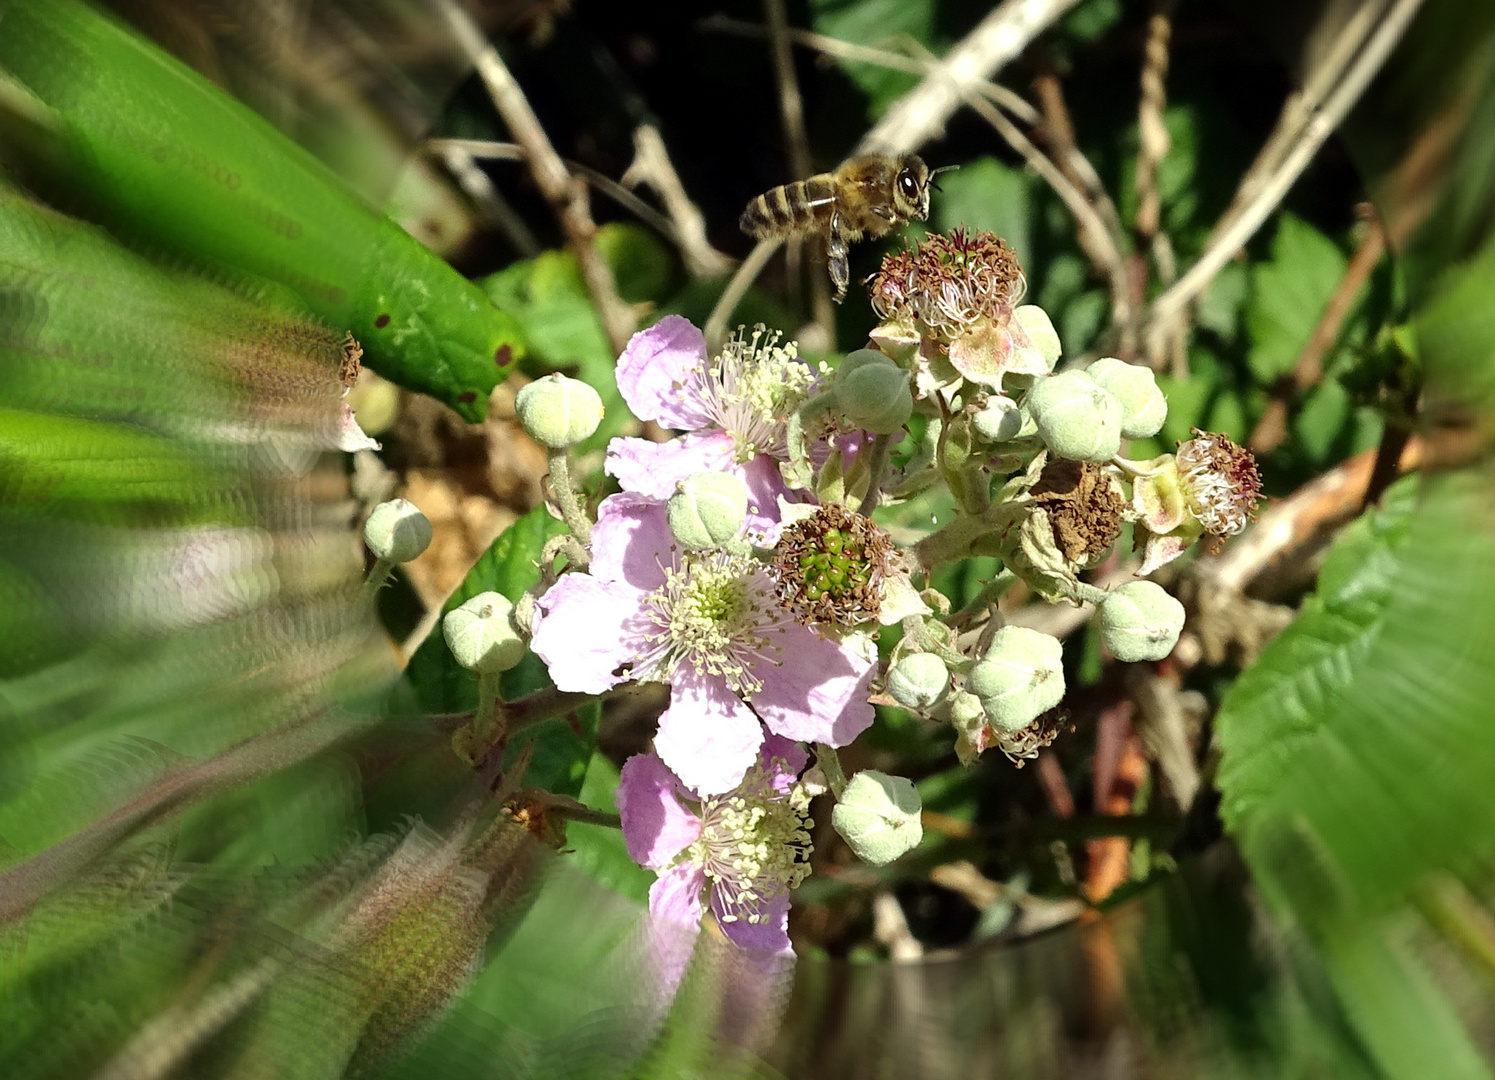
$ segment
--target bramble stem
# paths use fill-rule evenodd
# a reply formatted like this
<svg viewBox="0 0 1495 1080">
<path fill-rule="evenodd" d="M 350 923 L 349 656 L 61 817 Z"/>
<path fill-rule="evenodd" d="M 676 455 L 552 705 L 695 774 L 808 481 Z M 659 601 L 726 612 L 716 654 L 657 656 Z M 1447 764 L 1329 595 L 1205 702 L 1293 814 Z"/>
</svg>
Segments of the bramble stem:
<svg viewBox="0 0 1495 1080">
<path fill-rule="evenodd" d="M 863 516 L 870 516 L 877 506 L 880 499 L 880 486 L 886 466 L 891 435 L 879 434 L 875 439 L 872 446 L 869 464 L 869 478 L 867 492 L 857 512 Z"/>
<path fill-rule="evenodd" d="M 814 744 L 817 762 L 826 778 L 828 787 L 836 799 L 840 800 L 848 783 L 836 750 L 822 742 Z"/>
<path fill-rule="evenodd" d="M 550 449 L 548 456 L 552 493 L 566 523 L 579 542 L 585 545 L 590 542 L 592 523 L 582 509 L 571 483 L 568 452 L 564 449 Z"/>
</svg>

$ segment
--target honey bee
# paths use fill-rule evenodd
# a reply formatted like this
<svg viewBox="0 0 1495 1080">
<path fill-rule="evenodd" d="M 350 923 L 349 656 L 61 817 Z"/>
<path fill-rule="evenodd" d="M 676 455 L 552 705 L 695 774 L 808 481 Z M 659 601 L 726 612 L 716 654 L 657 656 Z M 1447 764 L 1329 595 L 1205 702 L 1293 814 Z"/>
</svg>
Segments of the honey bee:
<svg viewBox="0 0 1495 1080">
<path fill-rule="evenodd" d="M 759 240 L 824 233 L 831 280 L 838 304 L 844 299 L 849 282 L 848 245 L 864 236 L 879 237 L 909 220 L 927 221 L 932 174 L 919 156 L 910 154 L 897 158 L 881 155 L 856 156 L 833 171 L 774 188 L 750 201 L 738 221 L 743 232 Z"/>
</svg>

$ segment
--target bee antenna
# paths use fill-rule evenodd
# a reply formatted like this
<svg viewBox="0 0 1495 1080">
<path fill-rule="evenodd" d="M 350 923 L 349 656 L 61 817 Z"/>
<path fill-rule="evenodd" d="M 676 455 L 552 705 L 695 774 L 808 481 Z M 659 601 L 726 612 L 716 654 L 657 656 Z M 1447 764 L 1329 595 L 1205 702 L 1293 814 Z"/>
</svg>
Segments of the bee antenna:
<svg viewBox="0 0 1495 1080">
<path fill-rule="evenodd" d="M 934 179 L 939 173 L 947 171 L 953 171 L 961 167 L 958 165 L 944 166 L 931 170 L 928 175 L 928 184 L 936 191 L 942 192 L 942 189 Z"/>
</svg>

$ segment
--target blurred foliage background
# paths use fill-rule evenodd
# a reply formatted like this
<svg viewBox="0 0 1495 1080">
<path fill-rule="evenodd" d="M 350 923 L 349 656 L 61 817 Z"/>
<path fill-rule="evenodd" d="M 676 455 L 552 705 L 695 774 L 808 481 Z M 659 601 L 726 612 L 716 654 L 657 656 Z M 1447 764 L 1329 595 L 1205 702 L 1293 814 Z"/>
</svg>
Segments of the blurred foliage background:
<svg viewBox="0 0 1495 1080">
<path fill-rule="evenodd" d="M 15 1077 L 651 1076 L 1488 1077 L 1495 1073 L 1495 496 L 1486 464 L 1495 364 L 1491 111 L 1495 15 L 1457 0 L 1362 2 L 839 0 L 692 3 L 133 0 L 101 8 L 0 5 L 0 575 L 0 1070 Z M 503 779 L 513 774 L 606 813 L 621 760 L 644 747 L 661 702 L 642 691 L 532 726 L 473 769 L 451 752 L 449 733 L 477 689 L 429 633 L 442 610 L 488 588 L 519 596 L 557 524 L 540 504 L 544 457 L 512 420 L 519 381 L 559 369 L 598 386 L 609 417 L 581 454 L 594 492 L 606 438 L 639 430 L 612 386 L 612 362 L 628 332 L 672 311 L 706 324 L 749 246 L 735 219 L 751 196 L 865 147 L 870 139 L 946 167 L 928 229 L 991 228 L 1012 243 L 1072 362 L 1104 354 L 1153 365 L 1170 398 L 1169 427 L 1132 458 L 1166 452 L 1193 427 L 1223 432 L 1259 453 L 1271 505 L 1243 538 L 1165 571 L 1191 618 L 1173 658 L 1124 671 L 1073 613 L 1004 600 L 1006 617 L 1067 637 L 1070 731 L 1030 767 L 956 764 L 949 735 L 887 707 L 846 763 L 911 775 L 927 806 L 925 844 L 891 868 L 862 868 L 825 828 L 791 924 L 799 955 L 792 983 L 766 978 L 707 934 L 694 941 L 645 917 L 648 881 L 605 825 L 551 821 Z M 274 221 L 320 222 L 313 204 L 335 208 L 325 272 L 376 309 L 406 279 L 465 295 L 416 256 L 393 256 L 366 211 L 384 212 L 468 277 L 505 315 L 506 352 L 434 389 L 401 348 L 378 345 L 348 400 L 382 449 L 335 454 L 344 330 L 295 278 L 263 269 Z M 139 58 L 170 54 L 202 77 L 184 92 L 245 104 L 277 154 L 262 197 L 281 220 L 219 203 L 225 131 L 160 95 L 90 94 L 111 56 L 80 64 L 43 32 L 65 16 Z M 873 316 L 858 293 L 832 309 L 820 263 L 791 247 L 718 319 L 775 326 L 819 358 L 861 346 Z M 361 585 L 360 516 L 398 491 L 436 523 L 436 542 L 371 604 Z M 120 181 L 104 151 L 135 129 L 171 148 Z M 972 55 L 989 58 L 942 107 L 931 60 Z M 976 559 L 936 582 L 958 605 L 978 595 L 996 564 Z M 920 502 L 880 514 L 906 537 L 949 508 Z M 547 691 L 541 664 L 509 673 L 506 697 Z M 852 248 L 853 277 L 869 275 L 895 239 Z M 545 172 L 542 149 L 587 185 L 585 199 Z M 538 124 L 495 90 L 492 56 Z"/>
</svg>

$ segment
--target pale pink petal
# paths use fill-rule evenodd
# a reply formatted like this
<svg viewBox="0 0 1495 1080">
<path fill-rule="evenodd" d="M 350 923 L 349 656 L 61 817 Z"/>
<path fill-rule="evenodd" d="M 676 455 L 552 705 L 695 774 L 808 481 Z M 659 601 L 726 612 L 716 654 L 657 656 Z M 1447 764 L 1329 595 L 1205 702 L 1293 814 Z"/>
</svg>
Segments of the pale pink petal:
<svg viewBox="0 0 1495 1080">
<path fill-rule="evenodd" d="M 655 443 L 644 439 L 619 437 L 610 441 L 603 470 L 617 479 L 623 490 L 666 500 L 673 494 L 678 481 L 698 472 L 735 471 L 734 442 L 730 435 L 717 429 L 688 434 L 664 443 Z"/>
<path fill-rule="evenodd" d="M 626 585 L 599 581 L 588 574 L 566 574 L 537 601 L 540 617 L 530 646 L 544 661 L 557 688 L 566 692 L 600 693 L 627 679 L 627 674 L 618 670 L 635 659 L 646 644 L 640 637 L 648 629 L 639 616 L 640 593 Z"/>
<path fill-rule="evenodd" d="M 380 443 L 370 437 L 363 432 L 352 409 L 347 403 L 343 401 L 340 405 L 333 441 L 337 449 L 347 452 L 353 452 L 363 449 L 377 450 L 381 448 Z"/>
<path fill-rule="evenodd" d="M 699 675 L 686 664 L 671 679 L 671 704 L 661 716 L 654 750 L 688 788 L 700 795 L 720 794 L 735 788 L 756 760 L 765 733 L 755 716 L 719 676 Z"/>
<path fill-rule="evenodd" d="M 698 390 L 700 372 L 706 360 L 706 343 L 702 332 L 680 315 L 667 315 L 654 325 L 633 335 L 618 362 L 615 375 L 619 391 L 634 415 L 641 419 L 658 421 L 664 427 L 692 431 L 709 426 L 713 421 Z"/>
<path fill-rule="evenodd" d="M 726 937 L 739 947 L 771 954 L 780 954 L 791 951 L 791 945 L 787 930 L 787 925 L 790 902 L 788 893 L 781 893 L 765 901 L 759 909 L 765 916 L 764 921 L 755 923 L 740 917 L 726 922 L 714 891 L 711 907 L 719 925 Z"/>
<path fill-rule="evenodd" d="M 1197 537 L 1174 534 L 1147 534 L 1144 550 L 1144 560 L 1142 565 L 1136 572 L 1136 577 L 1144 577 L 1179 557 L 1191 546 Z"/>
<path fill-rule="evenodd" d="M 698 926 L 702 912 L 701 893 L 705 883 L 705 873 L 699 865 L 687 862 L 661 872 L 650 890 L 649 907 L 654 916 L 675 925 L 693 927 Z"/>
<path fill-rule="evenodd" d="M 807 742 L 823 742 L 837 747 L 846 745 L 871 724 L 875 713 L 868 699 L 875 664 L 845 646 L 826 639 L 799 624 L 792 623 L 776 643 L 780 649 L 777 667 L 756 671 L 765 684 L 751 699 L 752 705 L 770 731 L 790 739 Z"/>
<path fill-rule="evenodd" d="M 787 794 L 808 762 L 808 753 L 798 743 L 769 732 L 765 737 L 760 752 L 760 757 L 765 773 L 769 775 L 771 788 L 782 794 Z"/>
<path fill-rule="evenodd" d="M 657 870 L 665 867 L 684 849 L 699 838 L 702 826 L 699 817 L 680 802 L 682 783 L 654 753 L 634 755 L 623 766 L 615 797 L 629 854 L 640 865 Z"/>
<path fill-rule="evenodd" d="M 669 530 L 663 501 L 629 492 L 607 497 L 600 506 L 597 524 L 593 529 L 590 575 L 605 581 L 623 584 L 644 593 L 652 592 L 665 582 L 665 569 L 676 563 L 674 549 L 678 546 Z"/>
<path fill-rule="evenodd" d="M 779 524 L 779 499 L 782 495 L 789 502 L 807 501 L 811 496 L 792 490 L 784 481 L 776 459 L 767 455 L 759 455 L 742 465 L 734 464 L 722 471 L 733 471 L 743 479 L 749 493 L 746 529 L 750 532 L 772 533 Z"/>
</svg>

